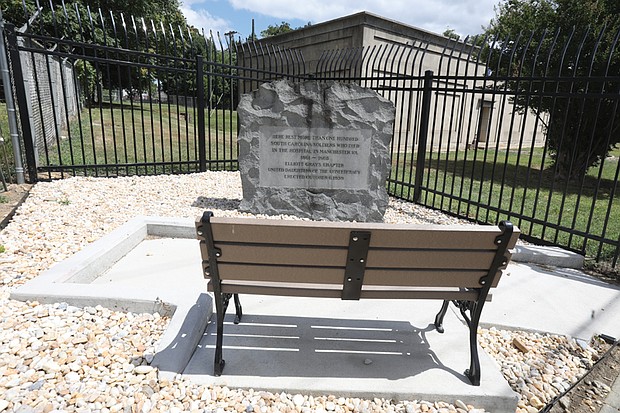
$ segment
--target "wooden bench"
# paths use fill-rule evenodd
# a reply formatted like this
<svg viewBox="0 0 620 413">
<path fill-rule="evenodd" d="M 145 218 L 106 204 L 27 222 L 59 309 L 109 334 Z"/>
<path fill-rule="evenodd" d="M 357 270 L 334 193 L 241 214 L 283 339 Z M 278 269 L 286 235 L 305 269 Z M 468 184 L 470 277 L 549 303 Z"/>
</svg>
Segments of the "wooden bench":
<svg viewBox="0 0 620 413">
<path fill-rule="evenodd" d="M 205 278 L 210 279 L 208 290 L 214 293 L 217 323 L 214 375 L 221 375 L 225 363 L 222 357 L 223 325 L 224 317 L 230 298 L 234 299 L 236 310 L 235 324 L 241 320 L 242 310 L 238 294 L 255 294 L 291 296 L 340 298 L 344 300 L 375 299 L 437 299 L 445 300 L 434 321 L 437 331 L 443 332 L 442 321 L 451 300 L 458 307 L 468 325 L 470 333 L 470 367 L 465 373 L 473 385 L 480 384 L 480 369 L 477 344 L 477 330 L 482 309 L 491 288 L 496 287 L 510 256 L 508 249 L 515 245 L 520 231 L 509 222 L 502 222 L 499 227 L 468 225 L 412 225 L 343 223 L 216 217 L 209 211 L 195 221 L 200 242 Z"/>
</svg>

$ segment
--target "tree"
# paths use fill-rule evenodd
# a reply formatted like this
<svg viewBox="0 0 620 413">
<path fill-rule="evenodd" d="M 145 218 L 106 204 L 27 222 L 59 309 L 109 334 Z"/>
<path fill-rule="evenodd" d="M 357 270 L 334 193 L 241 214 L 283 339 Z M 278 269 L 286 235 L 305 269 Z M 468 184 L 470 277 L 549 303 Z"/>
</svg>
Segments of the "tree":
<svg viewBox="0 0 620 413">
<path fill-rule="evenodd" d="M 617 96 L 620 83 L 617 75 L 620 71 L 620 50 L 615 46 L 620 32 L 620 2 L 616 0 L 505 0 L 496 7 L 496 16 L 485 30 L 492 45 L 488 50 L 494 56 L 490 60 L 493 76 L 507 79 L 507 88 L 515 93 L 512 101 L 520 112 L 532 111 L 545 126 L 547 147 L 551 154 L 558 179 L 582 179 L 589 168 L 598 164 L 620 141 L 620 109 Z"/>
<path fill-rule="evenodd" d="M 33 24 L 41 34 L 65 36 L 71 34 L 79 25 L 76 14 L 76 9 L 84 20 L 80 23 L 88 26 L 90 17 L 96 21 L 100 19 L 99 12 L 108 19 L 111 11 L 117 16 L 122 13 L 130 22 L 131 16 L 147 20 L 162 21 L 168 23 L 185 25 L 186 21 L 180 9 L 178 0 L 108 0 L 104 2 L 97 0 L 66 0 L 63 5 L 61 1 L 43 2 L 40 16 L 34 20 Z M 35 15 L 36 6 L 34 0 L 8 0 L 2 7 L 3 16 L 5 20 L 14 24 L 19 27 L 25 24 L 31 16 Z M 109 27 L 108 36 L 114 37 L 113 28 Z"/>
<path fill-rule="evenodd" d="M 261 31 L 261 35 L 263 38 L 268 37 L 270 37 L 285 33 L 292 31 L 293 31 L 293 29 L 288 22 L 287 22 L 282 21 L 280 25 L 269 25 L 266 30 Z"/>
<path fill-rule="evenodd" d="M 292 28 L 288 22 L 283 22 L 279 25 L 269 25 L 266 30 L 261 31 L 261 35 L 263 38 L 270 37 L 289 32 L 294 30 L 298 30 L 304 28 L 310 27 L 313 23 L 309 22 L 303 26 L 300 26 L 296 28 Z"/>
<path fill-rule="evenodd" d="M 106 59 L 130 60 L 119 48 L 163 54 L 165 49 L 167 55 L 186 56 L 187 43 L 180 40 L 179 31 L 192 31 L 194 39 L 203 39 L 195 28 L 188 28 L 184 17 L 180 10 L 178 0 L 108 0 L 104 2 L 97 0 L 68 0 L 63 2 L 42 3 L 41 11 L 31 22 L 32 26 L 31 31 L 51 38 L 48 44 L 43 44 L 47 49 L 59 47 L 60 51 L 70 53 L 77 52 L 85 57 L 73 62 L 77 72 L 83 74 L 81 80 L 88 79 L 94 69 L 96 93 L 86 95 L 92 103 L 94 97 L 99 99 L 102 93 L 102 88 L 138 91 L 150 90 L 153 83 L 157 81 L 153 72 L 142 68 L 97 61 L 96 58 Z M 31 16 L 35 15 L 36 8 L 33 0 L 9 0 L 2 8 L 4 19 L 19 27 L 25 24 Z M 72 46 L 67 42 L 56 45 L 56 38 L 75 40 L 81 42 L 115 47 L 119 51 L 108 51 L 80 46 Z M 157 31 L 161 21 L 167 31 L 167 36 L 153 33 L 153 25 L 153 21 Z M 139 63 L 148 64 L 155 63 L 152 56 L 144 59 Z M 176 31 L 175 37 L 171 35 L 170 30 Z M 121 13 L 126 24 L 122 24 Z M 38 42 L 45 41 L 39 37 Z"/>
<path fill-rule="evenodd" d="M 460 39 L 460 35 L 456 33 L 454 29 L 450 28 L 448 28 L 443 32 L 443 36 L 457 41 Z"/>
</svg>

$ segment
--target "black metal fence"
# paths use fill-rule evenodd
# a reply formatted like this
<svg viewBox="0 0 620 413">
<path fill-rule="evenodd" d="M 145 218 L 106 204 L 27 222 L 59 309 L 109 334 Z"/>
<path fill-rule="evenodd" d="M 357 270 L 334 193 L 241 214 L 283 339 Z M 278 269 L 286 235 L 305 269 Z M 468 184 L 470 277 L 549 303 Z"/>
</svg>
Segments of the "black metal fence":
<svg viewBox="0 0 620 413">
<path fill-rule="evenodd" d="M 318 66 L 317 78 L 351 78 L 378 91 L 395 103 L 397 114 L 392 149 L 393 170 L 388 184 L 391 195 L 482 223 L 494 223 L 509 218 L 521 228 L 524 238 L 533 242 L 562 246 L 614 267 L 617 266 L 620 250 L 620 197 L 618 185 L 620 170 L 620 51 L 617 47 L 620 33 L 574 31 L 566 34 L 558 32 L 532 33 L 517 39 L 475 38 L 449 43 L 442 48 L 418 41 L 406 47 L 389 44 L 358 50 L 325 52 Z"/>
<path fill-rule="evenodd" d="M 147 21 L 89 12 L 70 25 L 80 15 L 78 9 L 55 16 L 55 25 L 65 24 L 73 32 L 62 37 L 38 30 L 35 23 L 23 33 L 9 26 L 6 33 L 29 173 L 32 180 L 77 175 L 112 176 L 132 174 L 182 173 L 237 168 L 237 103 L 239 95 L 254 89 L 263 81 L 281 78 L 355 82 L 373 89 L 395 103 L 396 119 L 392 148 L 393 167 L 388 184 L 391 195 L 482 223 L 495 223 L 504 218 L 516 222 L 527 240 L 566 247 L 616 268 L 620 251 L 620 197 L 618 193 L 620 124 L 620 71 L 617 45 L 620 34 L 546 33 L 510 39 L 475 38 L 462 41 L 445 41 L 440 45 L 414 39 L 402 44 L 385 43 L 344 50 L 325 50 L 311 71 L 300 51 L 284 49 L 265 42 L 242 43 L 231 38 Z M 53 70 L 68 63 L 72 70 Z M 75 113 L 59 108 L 75 106 Z"/>
<path fill-rule="evenodd" d="M 280 48 L 241 44 L 228 37 L 198 32 L 195 28 L 166 26 L 162 23 L 75 8 L 69 9 L 63 5 L 62 12 L 53 14 L 52 20 L 34 19 L 21 31 L 7 23 L 5 32 L 18 106 L 30 180 L 61 178 L 67 175 L 113 176 L 136 174 L 180 173 L 237 168 L 237 121 L 235 109 L 240 94 L 259 80 L 290 74 L 294 78 L 303 65 L 295 54 Z M 238 52 L 251 59 L 260 59 L 265 69 L 236 66 Z"/>
<path fill-rule="evenodd" d="M 508 218 L 519 226 L 527 240 L 565 247 L 616 267 L 620 251 L 620 197 L 618 185 L 620 170 L 620 52 L 617 48 L 620 32 L 606 33 L 574 30 L 570 33 L 554 32 L 528 35 L 517 39 L 475 39 L 460 46 L 468 50 L 464 72 L 449 70 L 454 50 L 443 53 L 435 73 L 427 72 L 422 100 L 423 122 L 419 140 L 409 149 L 406 143 L 401 160 L 397 159 L 391 182 L 393 195 L 482 223 L 495 223 Z M 403 156 L 415 153 L 416 164 L 411 172 L 413 161 Z"/>
</svg>

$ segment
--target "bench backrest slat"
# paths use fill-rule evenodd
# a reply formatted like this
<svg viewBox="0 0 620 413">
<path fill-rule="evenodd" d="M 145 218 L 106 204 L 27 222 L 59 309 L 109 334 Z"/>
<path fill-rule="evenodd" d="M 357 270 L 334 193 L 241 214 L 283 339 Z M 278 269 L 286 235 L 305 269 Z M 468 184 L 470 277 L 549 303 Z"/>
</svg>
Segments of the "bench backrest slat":
<svg viewBox="0 0 620 413">
<path fill-rule="evenodd" d="M 213 238 L 221 242 L 286 244 L 295 245 L 347 246 L 350 230 L 372 230 L 371 247 L 396 248 L 461 249 L 465 246 L 470 249 L 495 249 L 494 238 L 502 232 L 496 227 L 473 225 L 418 225 L 326 222 L 296 221 L 241 218 L 212 217 Z M 511 241 L 515 242 L 519 234 L 515 234 Z"/>
<path fill-rule="evenodd" d="M 412 225 L 341 223 L 274 220 L 243 218 L 211 217 L 211 226 L 215 247 L 222 251 L 218 260 L 219 278 L 222 282 L 223 291 L 239 289 L 250 291 L 249 284 L 254 282 L 257 288 L 254 293 L 264 293 L 276 283 L 281 283 L 281 288 L 276 288 L 274 294 L 286 295 L 288 289 L 293 296 L 296 288 L 303 289 L 314 283 L 342 287 L 351 231 L 370 231 L 371 235 L 363 286 L 419 287 L 470 288 L 480 287 L 480 278 L 487 275 L 496 252 L 495 238 L 502 233 L 499 228 L 490 226 L 458 225 Z M 492 286 L 496 286 L 501 275 L 500 269 L 491 281 Z M 206 243 L 201 243 L 203 259 L 208 260 Z M 509 242 L 509 248 L 513 246 L 519 234 L 517 229 Z M 373 294 L 367 291 L 360 298 Z"/>
<path fill-rule="evenodd" d="M 303 248 L 280 245 L 234 245 L 215 243 L 223 251 L 219 263 L 245 263 L 302 266 L 331 267 L 338 266 L 343 268 L 347 258 L 347 248 L 326 248 L 319 246 L 307 246 Z M 456 262 L 461 269 L 488 269 L 494 257 L 494 250 L 465 250 L 387 249 L 377 249 L 370 247 L 368 254 L 366 268 L 409 268 L 414 269 L 437 268 L 453 268 Z"/>
<path fill-rule="evenodd" d="M 261 280 L 271 282 L 289 282 L 293 280 L 298 283 L 332 284 L 342 286 L 343 268 L 324 268 L 262 265 L 232 264 L 220 263 L 219 268 L 220 275 L 224 281 L 238 280 L 245 281 Z M 364 285 L 383 285 L 406 286 L 414 284 L 420 286 L 434 286 L 449 287 L 454 286 L 478 288 L 480 278 L 486 275 L 487 271 L 477 270 L 415 270 L 415 281 L 412 280 L 412 270 L 379 269 L 367 268 L 364 277 Z M 496 277 L 492 286 L 495 287 L 500 277 Z"/>
</svg>

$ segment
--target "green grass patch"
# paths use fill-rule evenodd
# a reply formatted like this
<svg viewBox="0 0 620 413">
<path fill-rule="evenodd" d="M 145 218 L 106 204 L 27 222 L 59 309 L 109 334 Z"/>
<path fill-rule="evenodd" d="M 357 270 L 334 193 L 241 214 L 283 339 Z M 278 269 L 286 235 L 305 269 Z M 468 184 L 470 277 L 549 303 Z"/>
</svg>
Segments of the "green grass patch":
<svg viewBox="0 0 620 413">
<path fill-rule="evenodd" d="M 573 232 L 580 232 L 607 239 L 613 242 L 620 238 L 620 220 L 611 218 L 620 216 L 620 189 L 616 181 L 619 149 L 615 149 L 600 167 L 592 167 L 582 182 L 569 182 L 557 179 L 550 157 L 544 155 L 542 147 L 529 152 L 497 151 L 483 149 L 432 154 L 426 159 L 421 200 L 422 204 L 482 222 L 496 223 L 503 219 L 509 219 L 521 228 L 521 232 L 537 239 L 584 252 L 589 257 L 600 256 L 603 261 L 612 260 L 617 248 L 608 244 L 601 247 L 599 242 Z M 412 165 L 412 154 L 401 154 L 394 159 L 391 180 L 414 183 L 415 169 Z M 390 193 L 403 198 L 413 200 L 413 189 L 399 183 L 390 183 Z"/>
<path fill-rule="evenodd" d="M 106 103 L 101 107 L 97 106 L 84 109 L 73 118 L 67 131 L 58 141 L 48 147 L 46 153 L 40 155 L 41 164 L 49 166 L 76 166 L 75 174 L 94 174 L 94 166 L 119 165 L 110 169 L 115 175 L 193 172 L 198 170 L 199 149 L 198 122 L 196 109 L 156 103 L 133 104 Z M 221 162 L 207 164 L 213 169 L 231 169 L 237 158 L 237 112 L 217 109 L 205 112 L 206 155 L 208 160 L 216 160 Z"/>
<path fill-rule="evenodd" d="M 0 143 L 0 168 L 5 175 L 5 179 L 9 180 L 15 168 L 14 167 L 13 151 L 8 120 L 8 115 L 5 102 L 0 102 L 0 137 L 2 140 Z"/>
<path fill-rule="evenodd" d="M 7 112 L 6 103 L 2 102 L 0 102 L 0 131 L 5 140 L 6 140 L 8 136 L 10 136 L 9 126 L 8 121 L 8 114 Z"/>
</svg>

